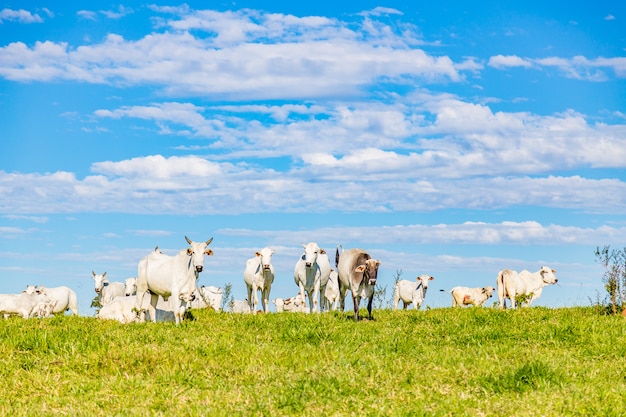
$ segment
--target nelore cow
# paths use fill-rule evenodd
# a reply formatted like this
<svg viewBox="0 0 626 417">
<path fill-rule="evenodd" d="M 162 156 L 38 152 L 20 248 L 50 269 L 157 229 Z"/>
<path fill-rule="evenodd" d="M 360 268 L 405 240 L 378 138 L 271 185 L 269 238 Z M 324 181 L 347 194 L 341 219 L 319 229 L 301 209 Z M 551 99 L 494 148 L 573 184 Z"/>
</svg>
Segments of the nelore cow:
<svg viewBox="0 0 626 417">
<path fill-rule="evenodd" d="M 6 318 L 11 315 L 18 315 L 25 319 L 35 316 L 46 317 L 49 315 L 54 307 L 54 301 L 50 300 L 47 295 L 39 293 L 27 294 L 23 292 L 19 294 L 0 294 L 0 313 Z"/>
<path fill-rule="evenodd" d="M 143 299 L 146 293 L 150 293 L 151 301 L 148 307 L 152 321 L 156 323 L 156 309 L 159 295 L 166 301 L 170 302 L 170 310 L 174 312 L 176 325 L 182 321 L 189 302 L 193 300 L 199 273 L 203 271 L 204 265 L 204 256 L 213 254 L 212 250 L 207 247 L 212 242 L 213 238 L 203 242 L 195 242 L 184 236 L 190 247 L 179 251 L 175 256 L 170 256 L 155 250 L 140 260 L 138 265 L 137 288 L 135 307 L 136 311 L 141 312 L 142 320 L 145 312 L 142 308 Z"/>
<path fill-rule="evenodd" d="M 296 296 L 284 299 L 282 298 L 277 298 L 272 302 L 275 304 L 277 313 L 284 312 L 300 312 L 307 313 L 306 302 L 303 296 L 299 292 Z"/>
<path fill-rule="evenodd" d="M 416 277 L 416 282 L 407 280 L 398 280 L 394 288 L 394 309 L 397 310 L 400 299 L 403 303 L 403 309 L 406 309 L 408 305 L 413 304 L 414 309 L 420 309 L 427 292 L 429 282 L 435 278 L 426 274 Z"/>
<path fill-rule="evenodd" d="M 64 286 L 48 288 L 49 287 L 27 285 L 26 290 L 22 291 L 28 294 L 44 294 L 48 296 L 52 303 L 53 307 L 51 314 L 62 314 L 69 310 L 75 315 L 78 316 L 78 305 L 76 293 L 68 287 Z"/>
<path fill-rule="evenodd" d="M 261 291 L 263 311 L 269 313 L 269 297 L 272 284 L 274 280 L 274 268 L 271 262 L 272 255 L 274 254 L 274 250 L 266 247 L 260 251 L 256 252 L 254 257 L 247 260 L 246 267 L 244 271 L 244 279 L 247 289 L 248 298 L 251 310 L 256 314 L 257 307 L 259 303 L 258 298 L 258 291 Z"/>
<path fill-rule="evenodd" d="M 339 293 L 338 274 L 336 270 L 332 269 L 331 270 L 327 284 L 324 293 L 324 309 L 329 311 L 332 310 L 337 310 L 339 301 Z"/>
<path fill-rule="evenodd" d="M 125 295 L 125 284 L 120 282 L 109 282 L 107 275 L 107 271 L 102 274 L 97 274 L 92 270 L 92 277 L 94 281 L 94 289 L 97 295 L 101 306 L 103 306 L 107 304 L 116 297 Z"/>
<path fill-rule="evenodd" d="M 493 286 L 488 286 L 480 288 L 473 288 L 458 286 L 453 288 L 449 291 L 452 296 L 452 307 L 460 306 L 462 307 L 468 305 L 479 306 L 483 306 L 486 301 L 490 298 L 495 290 Z M 439 291 L 447 292 L 443 289 Z"/>
<path fill-rule="evenodd" d="M 305 245 L 303 243 L 304 252 L 296 263 L 294 270 L 294 280 L 300 290 L 300 294 L 308 296 L 309 304 L 308 308 L 310 312 L 319 312 L 319 305 L 321 286 L 321 278 L 322 272 L 318 263 L 318 258 L 321 252 L 317 243 L 311 242 Z"/>
<path fill-rule="evenodd" d="M 356 248 L 347 250 L 340 252 L 338 247 L 336 251 L 335 261 L 338 273 L 339 293 L 340 310 L 343 312 L 345 308 L 345 297 L 348 290 L 350 290 L 353 299 L 354 311 L 354 319 L 359 320 L 359 307 L 361 299 L 367 299 L 368 318 L 373 320 L 372 309 L 373 296 L 377 278 L 378 269 L 380 265 L 380 261 L 372 258 L 365 250 Z"/>
<path fill-rule="evenodd" d="M 197 289 L 195 298 L 191 303 L 191 308 L 200 309 L 211 307 L 217 312 L 220 312 L 223 298 L 223 292 L 221 288 L 213 286 L 205 286 L 203 285 Z"/>
<path fill-rule="evenodd" d="M 542 266 L 538 271 L 532 273 L 526 270 L 519 272 L 508 269 L 500 271 L 497 277 L 497 284 L 499 304 L 499 308 L 506 308 L 506 302 L 505 298 L 509 298 L 512 308 L 516 308 L 516 297 L 520 295 L 530 296 L 524 305 L 530 306 L 532 302 L 539 298 L 542 293 L 543 287 L 547 285 L 556 284 L 558 280 L 555 274 L 556 271 L 546 266 Z M 521 303 L 518 307 L 522 307 Z"/>
</svg>

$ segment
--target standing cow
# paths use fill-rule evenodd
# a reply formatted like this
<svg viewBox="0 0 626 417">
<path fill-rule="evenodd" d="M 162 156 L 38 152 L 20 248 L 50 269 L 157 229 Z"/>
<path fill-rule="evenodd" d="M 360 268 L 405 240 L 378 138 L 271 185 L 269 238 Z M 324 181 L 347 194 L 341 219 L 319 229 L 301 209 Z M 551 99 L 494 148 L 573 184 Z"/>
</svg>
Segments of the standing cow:
<svg viewBox="0 0 626 417">
<path fill-rule="evenodd" d="M 300 290 L 300 294 L 308 296 L 309 304 L 308 308 L 310 312 L 319 312 L 319 303 L 321 283 L 321 270 L 318 264 L 318 257 L 321 251 L 317 243 L 311 242 L 303 246 L 304 251 L 294 268 L 294 279 Z"/>
<path fill-rule="evenodd" d="M 420 309 L 427 292 L 429 282 L 435 278 L 428 275 L 421 275 L 416 278 L 417 283 L 407 280 L 398 280 L 394 288 L 394 310 L 398 309 L 399 301 L 402 300 L 403 304 L 403 309 L 406 309 L 409 304 L 413 304 L 415 309 Z"/>
<path fill-rule="evenodd" d="M 140 260 L 138 266 L 137 289 L 135 309 L 143 314 L 142 304 L 145 294 L 149 291 L 151 298 L 150 306 L 148 307 L 152 321 L 157 322 L 156 311 L 159 295 L 166 301 L 170 302 L 171 309 L 174 313 L 175 323 L 179 324 L 183 319 L 188 303 L 193 300 L 199 273 L 203 271 L 205 255 L 212 255 L 213 251 L 207 247 L 212 242 L 213 238 L 205 242 L 194 242 L 185 236 L 189 247 L 180 251 L 174 256 L 163 254 L 155 250 Z"/>
<path fill-rule="evenodd" d="M 556 271 L 546 266 L 542 266 L 539 270 L 533 273 L 526 270 L 519 272 L 507 269 L 499 272 L 497 279 L 498 296 L 500 308 L 506 308 L 505 298 L 509 297 L 512 308 L 516 308 L 516 297 L 520 295 L 530 296 L 526 304 L 528 306 L 541 295 L 544 286 L 558 283 L 558 280 L 555 274 Z"/>
<path fill-rule="evenodd" d="M 272 284 L 274 280 L 274 268 L 271 262 L 271 258 L 275 251 L 267 247 L 256 253 L 254 257 L 247 260 L 246 267 L 244 273 L 244 280 L 247 288 L 248 300 L 252 312 L 256 314 L 258 303 L 258 291 L 261 291 L 263 310 L 265 313 L 269 313 L 269 297 Z"/>
<path fill-rule="evenodd" d="M 335 262 L 337 267 L 338 275 L 340 308 L 343 313 L 345 306 L 345 298 L 348 288 L 351 292 L 354 306 L 354 317 L 358 322 L 359 316 L 359 307 L 361 299 L 366 298 L 367 302 L 368 318 L 372 320 L 372 307 L 373 297 L 380 261 L 374 259 L 364 250 L 355 248 L 340 252 L 337 248 Z"/>
</svg>

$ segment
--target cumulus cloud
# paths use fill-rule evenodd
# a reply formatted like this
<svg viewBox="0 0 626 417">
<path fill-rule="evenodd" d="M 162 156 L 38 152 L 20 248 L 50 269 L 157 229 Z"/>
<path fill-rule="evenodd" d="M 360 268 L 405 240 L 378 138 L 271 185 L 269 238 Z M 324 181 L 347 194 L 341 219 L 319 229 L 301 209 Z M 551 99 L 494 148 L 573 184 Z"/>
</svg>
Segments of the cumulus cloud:
<svg viewBox="0 0 626 417">
<path fill-rule="evenodd" d="M 34 23 L 42 23 L 43 19 L 39 15 L 31 13 L 31 12 L 23 9 L 15 10 L 6 8 L 1 10 L 0 11 L 0 24 L 4 22 L 8 22 L 27 23 L 25 24 Z M 47 8 L 43 10 L 47 12 Z"/>
</svg>

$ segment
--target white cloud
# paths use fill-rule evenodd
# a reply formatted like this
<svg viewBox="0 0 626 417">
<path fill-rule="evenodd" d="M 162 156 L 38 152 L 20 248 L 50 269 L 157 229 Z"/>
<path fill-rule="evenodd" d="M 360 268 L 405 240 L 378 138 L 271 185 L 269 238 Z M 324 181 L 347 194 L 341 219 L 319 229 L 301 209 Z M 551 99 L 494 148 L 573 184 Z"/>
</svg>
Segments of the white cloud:
<svg viewBox="0 0 626 417">
<path fill-rule="evenodd" d="M 37 14 L 33 14 L 29 11 L 23 9 L 15 10 L 7 8 L 0 10 L 0 24 L 6 21 L 30 24 L 28 23 L 42 23 L 43 19 Z"/>
<path fill-rule="evenodd" d="M 532 62 L 526 59 L 521 58 L 517 56 L 510 56 L 498 55 L 490 57 L 488 64 L 490 66 L 500 69 L 511 67 L 521 67 L 528 68 L 532 67 Z"/>
</svg>

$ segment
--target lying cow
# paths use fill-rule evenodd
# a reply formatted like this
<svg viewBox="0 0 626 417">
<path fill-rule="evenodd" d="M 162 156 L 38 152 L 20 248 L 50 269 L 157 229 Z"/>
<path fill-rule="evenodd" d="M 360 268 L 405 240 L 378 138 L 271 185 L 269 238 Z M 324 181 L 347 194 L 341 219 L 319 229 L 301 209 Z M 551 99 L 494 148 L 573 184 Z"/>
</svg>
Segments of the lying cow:
<svg viewBox="0 0 626 417">
<path fill-rule="evenodd" d="M 299 292 L 296 296 L 285 299 L 281 298 L 277 298 L 272 302 L 275 304 L 277 313 L 282 312 L 309 312 L 306 306 L 306 302 L 304 298 Z"/>
<path fill-rule="evenodd" d="M 516 297 L 521 296 L 530 296 L 524 305 L 530 306 L 533 301 L 540 297 L 542 293 L 543 287 L 547 285 L 555 284 L 559 281 L 555 275 L 556 271 L 546 266 L 542 266 L 539 270 L 533 273 L 526 270 L 519 272 L 507 269 L 499 272 L 497 279 L 498 296 L 500 308 L 506 308 L 505 298 L 509 298 L 512 308 L 516 308 Z"/>
<path fill-rule="evenodd" d="M 433 280 L 434 277 L 424 274 L 416 278 L 416 282 L 405 280 L 399 280 L 394 287 L 394 310 L 398 309 L 399 300 L 402 300 L 403 304 L 403 309 L 406 309 L 408 305 L 413 304 L 415 309 L 420 309 L 426 295 L 429 281 Z"/>
<path fill-rule="evenodd" d="M 217 313 L 221 311 L 221 306 L 223 298 L 223 292 L 221 288 L 213 286 L 204 286 L 204 285 L 197 289 L 195 298 L 191 302 L 190 307 L 196 309 L 202 309 L 210 307 L 214 309 Z"/>
<path fill-rule="evenodd" d="M 76 293 L 68 287 L 64 286 L 50 288 L 42 286 L 37 286 L 27 285 L 26 289 L 22 292 L 29 294 L 46 294 L 54 305 L 54 307 L 48 315 L 53 314 L 63 314 L 69 310 L 76 316 L 78 316 L 78 305 Z"/>
<path fill-rule="evenodd" d="M 244 314 L 251 313 L 251 311 L 250 306 L 247 299 L 243 299 L 245 300 L 234 300 L 229 303 L 229 311 L 232 313 L 237 313 Z"/>
<path fill-rule="evenodd" d="M 27 294 L 23 292 L 19 294 L 0 294 L 0 314 L 4 315 L 5 320 L 9 315 L 18 315 L 25 319 L 35 316 L 46 317 L 48 316 L 54 307 L 54 301 L 51 301 L 47 295 L 43 294 Z"/>
<path fill-rule="evenodd" d="M 495 288 L 491 286 L 487 286 L 482 288 L 473 288 L 458 286 L 453 288 L 449 291 L 452 296 L 452 307 L 469 305 L 478 306 L 483 306 L 486 301 L 491 297 Z M 446 291 L 442 289 L 441 291 Z"/>
</svg>

